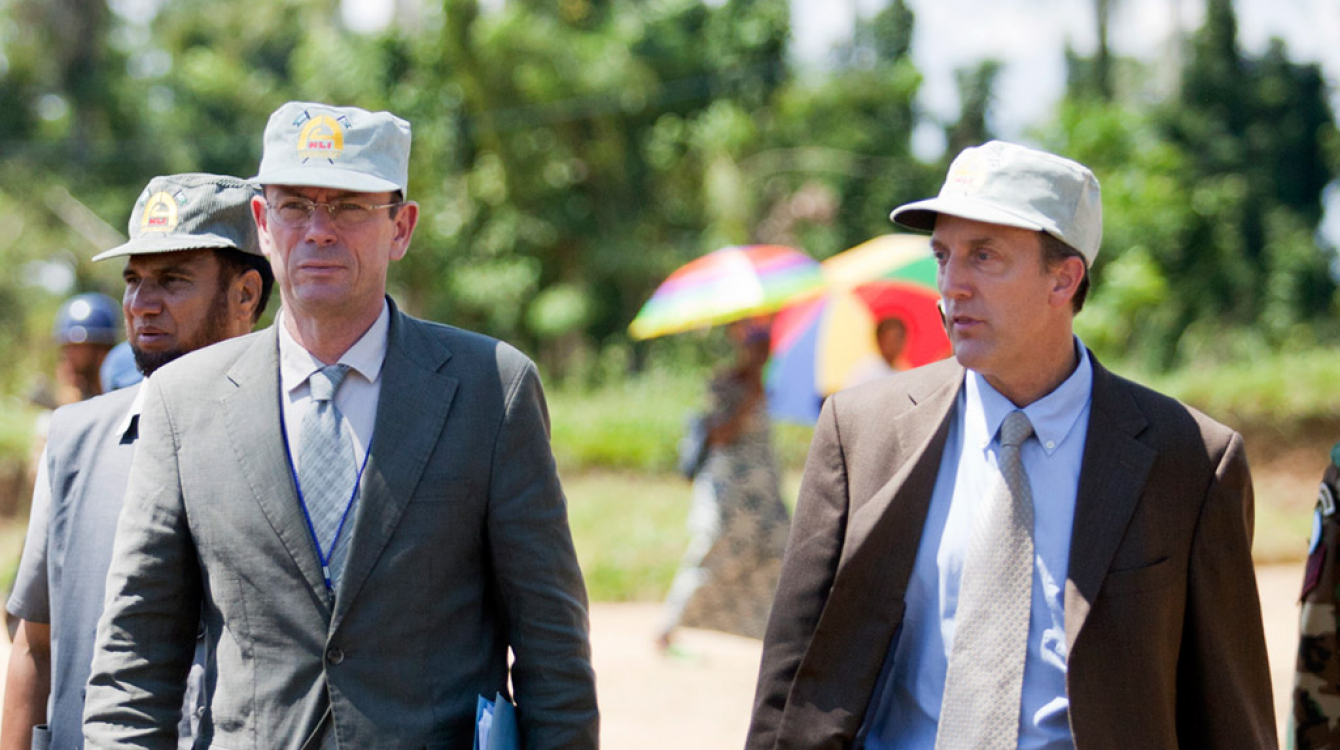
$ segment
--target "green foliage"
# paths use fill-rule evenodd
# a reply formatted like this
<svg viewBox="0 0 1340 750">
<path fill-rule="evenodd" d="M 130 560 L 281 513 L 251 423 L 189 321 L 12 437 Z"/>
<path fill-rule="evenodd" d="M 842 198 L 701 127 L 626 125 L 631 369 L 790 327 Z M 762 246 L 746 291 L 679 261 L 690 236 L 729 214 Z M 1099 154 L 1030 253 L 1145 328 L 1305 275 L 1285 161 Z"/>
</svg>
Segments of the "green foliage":
<svg viewBox="0 0 1340 750">
<path fill-rule="evenodd" d="M 1097 281 L 1090 309 L 1076 323 L 1106 355 L 1127 357 L 1157 371 L 1218 354 L 1225 357 L 1243 349 L 1285 351 L 1324 339 L 1333 325 L 1336 286 L 1331 267 L 1334 251 L 1316 238 L 1323 190 L 1336 174 L 1336 125 L 1317 66 L 1290 63 L 1283 43 L 1276 41 L 1260 59 L 1244 55 L 1236 45 L 1236 22 L 1229 0 L 1208 0 L 1206 25 L 1194 35 L 1176 99 L 1157 99 L 1146 85 L 1114 98 L 1093 95 L 1091 63 L 1071 55 L 1070 93 L 1047 137 L 1057 150 L 1090 165 L 1101 177 L 1104 194 L 1104 247 L 1094 270 Z M 1131 66 L 1127 70 L 1133 82 L 1155 79 Z"/>
<path fill-rule="evenodd" d="M 0 400 L 0 463 L 11 465 L 15 464 L 26 465 L 32 453 L 37 415 L 37 410 L 16 398 Z"/>
<path fill-rule="evenodd" d="M 691 484 L 672 474 L 647 475 L 605 472 L 564 473 L 563 479 L 574 543 L 590 599 L 597 601 L 655 601 L 665 596 L 688 539 L 686 523 L 690 501 Z"/>
<path fill-rule="evenodd" d="M 769 242 L 799 246 L 821 259 L 889 230 L 888 209 L 935 192 L 944 168 L 911 157 L 911 133 L 928 123 L 917 101 L 923 77 L 909 56 L 916 20 L 906 0 L 894 0 L 857 24 L 851 41 L 833 50 L 828 67 L 799 77 L 788 63 L 789 7 L 785 0 L 612 0 L 516 1 L 487 12 L 474 0 L 405 4 L 391 28 L 368 35 L 343 27 L 337 0 L 285 0 L 246 6 L 187 0 L 159 4 L 151 17 L 123 16 L 104 0 L 12 0 L 0 6 L 0 138 L 7 146 L 0 187 L 0 314 L 19 322 L 0 333 L 0 352 L 13 352 L 0 384 L 11 391 L 50 364 L 43 342 L 45 321 L 66 291 L 118 291 L 117 268 L 94 268 L 86 259 L 115 240 L 139 189 L 155 173 L 193 170 L 254 175 L 267 114 L 285 100 L 320 100 L 394 110 L 415 126 L 410 193 L 423 207 L 412 251 L 392 268 L 391 288 L 408 311 L 513 340 L 545 364 L 552 377 L 587 382 L 613 355 L 635 372 L 654 356 L 651 344 L 629 344 L 625 328 L 660 280 L 685 261 L 727 243 Z M 1331 248 L 1317 246 L 1322 191 L 1340 164 L 1340 140 L 1318 66 L 1295 64 L 1278 41 L 1257 58 L 1240 52 L 1230 0 L 1208 0 L 1205 26 L 1192 35 L 1176 92 L 1158 88 L 1158 70 L 1099 51 L 1091 61 L 1069 52 L 1069 96 L 1039 131 L 1043 142 L 1094 167 L 1104 183 L 1106 238 L 1084 335 L 1104 352 L 1160 369 L 1172 368 L 1231 329 L 1273 351 L 1324 339 L 1336 296 Z M 944 128 L 952 148 L 989 137 L 996 63 L 985 59 L 959 71 L 962 113 Z M 34 284 L 37 262 L 73 273 L 74 287 L 56 291 Z M 1101 40 L 1111 2 L 1097 2 Z"/>
<path fill-rule="evenodd" d="M 559 465 L 564 471 L 611 470 L 665 473 L 675 470 L 678 443 L 690 415 L 703 408 L 710 369 L 701 367 L 677 369 L 656 365 L 639 374 L 621 379 L 600 379 L 606 384 L 592 388 L 572 380 L 546 389 L 551 417 L 553 450 Z M 811 426 L 774 423 L 774 446 L 781 466 L 795 470 L 802 466 L 812 432 Z"/>
<path fill-rule="evenodd" d="M 967 147 L 979 144 L 991 139 L 992 135 L 987 123 L 987 116 L 992 100 L 994 85 L 1001 66 L 997 60 L 987 59 L 970 68 L 956 71 L 955 77 L 962 105 L 962 111 L 959 121 L 949 128 L 947 135 L 949 153 L 954 154 Z"/>
<path fill-rule="evenodd" d="M 675 464 L 676 444 L 688 416 L 701 401 L 705 377 L 696 377 L 694 373 L 675 374 L 657 370 L 616 382 L 598 390 L 576 387 L 550 389 L 548 395 L 552 426 L 552 443 L 560 466 L 575 469 L 597 468 L 672 471 Z"/>
<path fill-rule="evenodd" d="M 1337 375 L 1340 370 L 1340 351 L 1332 347 L 1312 348 L 1271 356 L 1262 342 L 1241 331 L 1223 331 L 1218 351 L 1197 352 L 1190 366 L 1164 375 L 1154 375 L 1142 380 L 1195 406 L 1226 423 L 1245 430 L 1267 429 L 1286 432 L 1305 423 L 1326 423 L 1340 420 L 1340 399 L 1335 398 Z M 1215 362 L 1214 366 L 1205 366 L 1205 362 Z"/>
</svg>

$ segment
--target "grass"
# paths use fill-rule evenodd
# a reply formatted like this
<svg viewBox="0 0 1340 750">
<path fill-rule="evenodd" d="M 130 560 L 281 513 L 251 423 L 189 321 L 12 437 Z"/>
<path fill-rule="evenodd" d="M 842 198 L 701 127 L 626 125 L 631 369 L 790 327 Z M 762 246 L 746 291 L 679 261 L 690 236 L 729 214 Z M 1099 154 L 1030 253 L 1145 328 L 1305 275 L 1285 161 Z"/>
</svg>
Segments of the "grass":
<svg viewBox="0 0 1340 750">
<path fill-rule="evenodd" d="M 1340 398 L 1336 398 L 1336 387 L 1340 379 L 1340 352 L 1333 348 L 1317 348 L 1204 366 L 1190 366 L 1165 375 L 1135 376 L 1139 380 L 1197 407 L 1221 421 L 1242 429 L 1272 428 L 1286 431 L 1293 425 L 1321 422 L 1340 421 Z"/>
<path fill-rule="evenodd" d="M 688 540 L 686 521 L 690 506 L 691 484 L 675 474 L 647 474 L 626 472 L 588 471 L 562 476 L 574 542 L 590 598 L 595 601 L 654 601 L 663 598 L 668 589 Z M 793 507 L 800 478 L 798 470 L 783 474 L 782 495 L 787 507 Z"/>
<path fill-rule="evenodd" d="M 574 387 L 550 388 L 547 393 L 552 425 L 552 443 L 558 465 L 570 473 L 591 470 L 633 471 L 647 473 L 672 473 L 676 463 L 676 446 L 690 415 L 705 406 L 705 395 L 709 374 L 705 371 L 678 371 L 654 370 L 626 378 L 597 389 Z M 774 427 L 774 442 L 781 465 L 788 469 L 802 466 L 812 433 L 812 426 L 777 422 Z"/>
<path fill-rule="evenodd" d="M 26 461 L 31 449 L 34 432 L 34 424 L 39 411 L 18 397 L 0 398 L 0 461 L 12 460 Z"/>
<path fill-rule="evenodd" d="M 559 387 L 548 389 L 554 447 L 567 495 L 574 539 L 591 598 L 600 601 L 654 601 L 663 598 L 687 542 L 685 523 L 690 501 L 690 485 L 673 473 L 675 446 L 689 412 L 702 406 L 708 375 L 706 370 L 671 371 L 661 368 L 597 388 Z M 1330 350 L 1317 350 L 1238 364 L 1188 370 L 1161 377 L 1134 377 L 1183 399 L 1244 432 L 1251 457 L 1257 500 L 1255 557 L 1260 563 L 1298 561 L 1304 552 L 1310 529 L 1312 504 L 1331 443 L 1340 437 L 1340 400 L 1332 395 L 1340 368 L 1340 357 Z M 15 399 L 0 400 L 0 463 L 26 465 L 32 431 L 33 411 Z M 783 500 L 792 505 L 812 431 L 811 427 L 776 422 L 773 437 L 784 475 Z M 24 518 L 0 520 L 0 577 L 15 566 L 25 526 Z"/>
<path fill-rule="evenodd" d="M 627 378 L 599 389 L 571 388 L 550 389 L 548 396 L 555 456 L 560 466 L 578 469 L 605 469 L 651 471 L 668 471 L 674 468 L 676 442 L 691 411 L 701 407 L 705 378 L 703 374 L 656 371 Z"/>
<path fill-rule="evenodd" d="M 656 601 L 664 598 L 688 539 L 685 524 L 690 502 L 690 485 L 675 474 L 647 474 L 624 472 L 592 471 L 563 475 L 574 542 L 592 601 Z M 1311 521 L 1311 504 L 1294 498 L 1263 502 L 1258 496 L 1253 556 L 1258 564 L 1295 563 L 1305 552 Z M 789 508 L 794 506 L 801 472 L 791 470 L 784 475 L 783 498 Z M 1283 490 L 1268 477 L 1255 479 L 1258 495 Z"/>
<path fill-rule="evenodd" d="M 689 507 L 690 487 L 688 482 L 673 474 L 649 475 L 607 472 L 589 472 L 563 478 L 569 507 L 569 518 L 579 559 L 591 599 L 603 601 L 657 600 L 665 595 L 688 539 L 685 523 Z"/>
<path fill-rule="evenodd" d="M 1311 528 L 1312 516 L 1310 509 L 1305 510 L 1283 507 L 1277 504 L 1258 502 L 1256 506 L 1256 523 L 1253 550 L 1253 559 L 1258 564 L 1271 564 L 1294 563 L 1300 561 L 1306 553 Z"/>
</svg>

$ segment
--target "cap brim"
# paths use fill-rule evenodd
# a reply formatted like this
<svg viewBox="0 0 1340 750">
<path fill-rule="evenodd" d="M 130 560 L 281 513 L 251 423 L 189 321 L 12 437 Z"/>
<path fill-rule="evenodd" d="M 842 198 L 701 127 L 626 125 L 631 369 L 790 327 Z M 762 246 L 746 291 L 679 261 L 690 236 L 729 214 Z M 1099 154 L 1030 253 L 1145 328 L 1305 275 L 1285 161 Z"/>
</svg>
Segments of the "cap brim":
<svg viewBox="0 0 1340 750">
<path fill-rule="evenodd" d="M 224 236 L 212 234 L 193 234 L 187 235 L 168 234 L 143 236 L 132 240 L 94 256 L 91 260 L 96 261 L 123 256 L 174 252 L 204 249 L 233 249 L 246 252 L 237 246 L 234 241 Z"/>
<path fill-rule="evenodd" d="M 368 193 L 397 191 L 406 192 L 405 188 L 395 182 L 361 172 L 333 167 L 311 166 L 304 166 L 263 172 L 247 181 L 251 184 L 259 186 L 270 185 L 281 185 L 324 188 Z"/>
<path fill-rule="evenodd" d="M 944 214 L 974 221 L 1039 231 L 1043 231 L 1043 226 L 989 203 L 978 200 L 942 196 L 900 206 L 890 214 L 891 221 L 906 228 L 928 232 L 933 232 L 937 215 Z"/>
</svg>

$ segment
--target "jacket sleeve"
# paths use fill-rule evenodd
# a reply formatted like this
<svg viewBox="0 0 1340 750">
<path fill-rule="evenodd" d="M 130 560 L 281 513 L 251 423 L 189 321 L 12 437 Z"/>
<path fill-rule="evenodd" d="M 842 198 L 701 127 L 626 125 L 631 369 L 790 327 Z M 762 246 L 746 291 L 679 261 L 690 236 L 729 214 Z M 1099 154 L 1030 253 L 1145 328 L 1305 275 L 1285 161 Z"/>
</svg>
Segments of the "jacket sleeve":
<svg viewBox="0 0 1340 750">
<path fill-rule="evenodd" d="M 809 645 L 832 588 L 846 530 L 849 498 L 847 468 L 832 398 L 823 405 L 804 470 L 795 513 L 783 563 L 778 590 L 766 632 L 751 724 L 746 743 L 747 750 L 770 750 L 777 745 L 781 722 L 791 694 L 796 673 Z"/>
<path fill-rule="evenodd" d="M 1257 749 L 1278 747 L 1270 678 L 1260 605 L 1251 555 L 1254 505 L 1251 479 L 1240 435 L 1232 434 L 1203 503 L 1192 544 L 1188 575 L 1187 603 L 1182 651 L 1178 666 L 1177 715 L 1179 745 L 1184 747 Z"/>
<path fill-rule="evenodd" d="M 530 361 L 523 361 L 511 382 L 494 451 L 487 528 L 494 572 L 513 654 L 512 679 L 524 743 L 527 750 L 558 748 L 578 750 L 597 748 L 598 714 L 593 671 L 590 660 L 587 596 L 571 538 L 565 501 L 550 448 L 547 409 L 538 374 Z"/>
<path fill-rule="evenodd" d="M 161 395 L 150 379 L 138 428 L 139 434 L 107 580 L 107 604 L 97 630 L 94 658 L 85 703 L 85 737 L 88 748 L 175 748 L 186 678 L 193 656 L 200 609 L 200 573 L 183 506 L 176 451 L 176 439 Z"/>
</svg>

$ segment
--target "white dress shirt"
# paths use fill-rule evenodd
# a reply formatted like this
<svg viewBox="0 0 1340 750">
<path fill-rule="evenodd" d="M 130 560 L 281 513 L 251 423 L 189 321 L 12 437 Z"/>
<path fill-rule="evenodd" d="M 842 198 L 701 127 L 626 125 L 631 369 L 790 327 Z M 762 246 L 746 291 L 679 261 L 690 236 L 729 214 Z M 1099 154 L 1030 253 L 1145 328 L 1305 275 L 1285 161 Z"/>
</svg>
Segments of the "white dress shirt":
<svg viewBox="0 0 1340 750">
<path fill-rule="evenodd" d="M 997 468 L 998 430 L 1006 415 L 1018 408 L 977 373 L 969 370 L 950 418 L 949 432 L 905 599 L 906 611 L 897 641 L 884 667 L 862 730 L 867 750 L 934 747 L 948 661 L 955 630 L 960 577 L 975 517 L 1001 479 Z M 1091 402 L 1092 366 L 1084 346 L 1075 338 L 1079 361 L 1076 370 L 1052 392 L 1023 409 L 1036 431 L 1020 448 L 1034 501 L 1035 568 L 1018 743 L 1020 750 L 1073 750 L 1065 682 L 1067 651 L 1064 623 L 1064 599 L 1075 506 Z"/>
<path fill-rule="evenodd" d="M 362 464 L 372 439 L 381 385 L 380 374 L 386 357 L 389 327 L 389 307 L 384 301 L 382 312 L 369 329 L 337 361 L 349 366 L 350 370 L 333 399 L 351 431 L 357 461 Z M 298 470 L 300 437 L 303 419 L 312 402 L 308 380 L 313 373 L 326 365 L 297 343 L 287 329 L 282 318 L 286 311 L 281 310 L 275 324 L 278 328 L 281 398 L 285 434 L 295 474 Z"/>
</svg>

